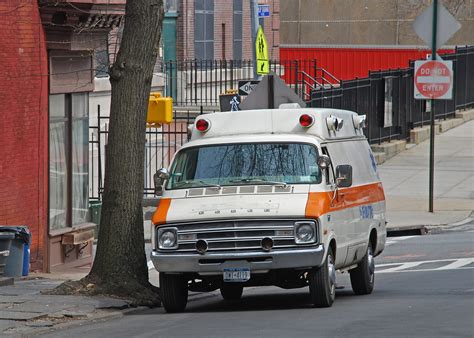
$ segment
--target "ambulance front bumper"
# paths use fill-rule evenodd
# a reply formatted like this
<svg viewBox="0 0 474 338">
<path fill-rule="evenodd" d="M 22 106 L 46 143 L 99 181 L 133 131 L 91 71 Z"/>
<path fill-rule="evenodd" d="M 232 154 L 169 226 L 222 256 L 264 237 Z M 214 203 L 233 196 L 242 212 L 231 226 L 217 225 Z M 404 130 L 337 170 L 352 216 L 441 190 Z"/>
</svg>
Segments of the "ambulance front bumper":
<svg viewBox="0 0 474 338">
<path fill-rule="evenodd" d="M 230 252 L 209 252 L 205 254 L 161 252 L 152 250 L 151 259 L 157 271 L 162 272 L 185 273 L 192 272 L 202 274 L 217 274 L 222 273 L 225 268 L 248 268 L 254 273 L 263 273 L 270 270 L 283 269 L 300 269 L 318 267 L 323 264 L 324 249 L 323 244 L 316 245 L 318 246 L 273 250 L 269 252 L 260 251 Z"/>
</svg>

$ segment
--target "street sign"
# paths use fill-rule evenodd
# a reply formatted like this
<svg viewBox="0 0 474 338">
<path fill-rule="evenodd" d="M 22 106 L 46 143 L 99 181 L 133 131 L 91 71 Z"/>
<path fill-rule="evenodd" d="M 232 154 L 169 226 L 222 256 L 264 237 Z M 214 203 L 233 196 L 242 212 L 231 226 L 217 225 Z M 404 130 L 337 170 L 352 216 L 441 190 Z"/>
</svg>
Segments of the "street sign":
<svg viewBox="0 0 474 338">
<path fill-rule="evenodd" d="M 269 68 L 268 48 L 267 41 L 261 26 L 259 26 L 256 39 L 256 48 L 257 70 L 257 74 L 269 74 Z"/>
<path fill-rule="evenodd" d="M 239 81 L 238 83 L 239 95 L 242 96 L 249 95 L 252 91 L 258 84 L 261 81 L 257 81 L 254 80 L 250 81 Z"/>
<path fill-rule="evenodd" d="M 453 78 L 452 61 L 430 61 L 415 61 L 414 76 L 414 95 L 415 99 L 452 99 Z"/>
<path fill-rule="evenodd" d="M 461 24 L 452 16 L 446 8 L 439 4 L 437 9 L 436 42 L 436 47 L 440 48 L 461 28 Z M 433 25 L 433 4 L 432 4 L 416 18 L 413 24 L 413 29 L 422 40 L 429 46 L 431 46 L 433 33 L 432 27 Z"/>
<path fill-rule="evenodd" d="M 262 4 L 264 5 L 259 4 L 258 7 L 258 17 L 270 17 L 270 5 L 268 5 Z"/>
</svg>

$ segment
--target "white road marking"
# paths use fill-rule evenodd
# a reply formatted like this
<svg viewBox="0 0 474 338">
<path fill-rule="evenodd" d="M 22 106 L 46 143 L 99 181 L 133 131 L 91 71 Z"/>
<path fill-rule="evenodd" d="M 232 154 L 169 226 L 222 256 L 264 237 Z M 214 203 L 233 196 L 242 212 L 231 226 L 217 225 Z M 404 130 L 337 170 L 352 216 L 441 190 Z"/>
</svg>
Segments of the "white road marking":
<svg viewBox="0 0 474 338">
<path fill-rule="evenodd" d="M 464 259 L 459 259 L 456 261 L 445 266 L 438 268 L 438 270 L 447 270 L 459 268 L 470 264 L 474 262 L 474 258 L 462 258 Z"/>
<path fill-rule="evenodd" d="M 418 237 L 420 236 L 402 236 L 400 237 L 393 237 L 387 238 L 386 242 L 386 246 L 389 246 L 395 243 L 406 240 L 411 238 Z"/>
<path fill-rule="evenodd" d="M 151 260 L 147 262 L 148 270 L 150 270 L 154 269 L 154 266 Z"/>
<path fill-rule="evenodd" d="M 390 263 L 384 264 L 377 264 L 376 269 L 377 273 L 410 272 L 433 271 L 438 271 L 458 269 L 474 269 L 474 267 L 467 267 L 465 266 L 474 263 L 474 258 L 457 258 L 455 259 L 445 259 L 425 261 L 411 262 Z M 410 269 L 427 263 L 448 263 L 440 267 L 435 268 L 419 269 Z"/>
<path fill-rule="evenodd" d="M 394 266 L 396 267 L 386 269 L 380 272 L 388 273 L 389 272 L 396 272 L 402 270 L 408 269 L 422 264 L 424 262 L 407 262 L 409 263 L 404 263 L 399 266 Z"/>
</svg>

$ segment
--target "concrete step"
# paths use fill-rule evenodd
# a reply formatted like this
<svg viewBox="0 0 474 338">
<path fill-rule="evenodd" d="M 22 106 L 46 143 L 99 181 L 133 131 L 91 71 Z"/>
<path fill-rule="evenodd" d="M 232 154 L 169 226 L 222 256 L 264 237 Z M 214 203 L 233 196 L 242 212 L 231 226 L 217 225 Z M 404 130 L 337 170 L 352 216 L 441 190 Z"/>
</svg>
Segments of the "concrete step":
<svg viewBox="0 0 474 338">
<path fill-rule="evenodd" d="M 374 157 L 377 164 L 378 165 L 379 165 L 385 162 L 385 153 L 383 152 L 373 152 Z"/>
<path fill-rule="evenodd" d="M 423 126 L 425 127 L 420 127 L 410 130 L 410 143 L 417 144 L 418 144 L 428 139 L 429 139 L 430 131 L 430 127 L 428 126 Z M 439 126 L 435 126 L 438 130 L 438 132 L 435 133 L 439 132 Z"/>
<path fill-rule="evenodd" d="M 461 111 L 456 112 L 456 118 L 460 118 L 463 119 L 464 122 L 466 122 L 474 119 L 474 109 L 469 110 Z"/>
<path fill-rule="evenodd" d="M 442 133 L 443 133 L 464 123 L 465 122 L 463 118 L 454 118 L 452 119 L 436 121 L 435 124 L 436 125 L 439 127 L 439 132 Z"/>
<path fill-rule="evenodd" d="M 393 157 L 399 153 L 405 150 L 407 142 L 404 140 L 394 140 L 396 141 L 386 142 L 379 145 L 372 145 L 371 147 L 373 152 L 376 153 L 384 153 L 385 155 L 385 160 L 387 160 Z"/>
</svg>

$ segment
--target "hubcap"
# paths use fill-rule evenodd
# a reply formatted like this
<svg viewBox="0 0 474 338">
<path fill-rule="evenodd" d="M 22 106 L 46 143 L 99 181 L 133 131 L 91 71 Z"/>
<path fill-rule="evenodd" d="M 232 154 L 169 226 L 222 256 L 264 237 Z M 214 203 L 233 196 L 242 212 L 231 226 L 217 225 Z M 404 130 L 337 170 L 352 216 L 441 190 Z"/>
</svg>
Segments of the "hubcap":
<svg viewBox="0 0 474 338">
<path fill-rule="evenodd" d="M 332 256 L 328 256 L 328 279 L 330 287 L 331 293 L 331 295 L 334 295 L 335 291 L 336 273 Z"/>
<path fill-rule="evenodd" d="M 368 266 L 369 274 L 371 282 L 372 282 L 374 278 L 375 266 L 375 262 L 372 251 L 372 249 L 369 245 L 367 255 L 368 262 Z"/>
</svg>

